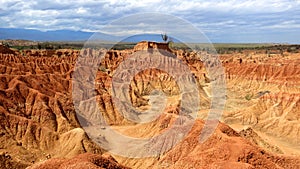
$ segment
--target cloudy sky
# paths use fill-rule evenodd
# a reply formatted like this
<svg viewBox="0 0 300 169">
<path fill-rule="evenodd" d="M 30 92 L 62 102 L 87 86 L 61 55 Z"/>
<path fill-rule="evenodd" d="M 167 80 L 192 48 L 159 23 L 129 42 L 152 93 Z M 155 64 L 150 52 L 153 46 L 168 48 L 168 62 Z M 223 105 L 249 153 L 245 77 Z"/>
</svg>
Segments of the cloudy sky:
<svg viewBox="0 0 300 169">
<path fill-rule="evenodd" d="M 210 0 L 193 0 L 189 1 L 179 0 L 145 0 L 141 1 L 125 0 L 120 1 L 110 0 L 78 0 L 76 1 L 64 0 L 0 0 L 0 28 L 18 28 L 35 29 L 44 31 L 51 30 L 63 30 L 101 31 L 109 24 L 125 16 L 152 12 L 166 14 L 182 18 L 206 34 L 209 39 L 214 42 L 266 42 L 289 43 L 300 43 L 300 0 Z M 152 26 L 153 21 L 140 23 L 141 29 Z M 124 28 L 119 32 L 115 31 L 116 34 L 121 34 L 127 31 L 139 33 L 138 30 L 132 30 Z M 163 22 L 159 18 L 157 22 Z M 167 32 L 169 30 L 161 30 Z"/>
</svg>

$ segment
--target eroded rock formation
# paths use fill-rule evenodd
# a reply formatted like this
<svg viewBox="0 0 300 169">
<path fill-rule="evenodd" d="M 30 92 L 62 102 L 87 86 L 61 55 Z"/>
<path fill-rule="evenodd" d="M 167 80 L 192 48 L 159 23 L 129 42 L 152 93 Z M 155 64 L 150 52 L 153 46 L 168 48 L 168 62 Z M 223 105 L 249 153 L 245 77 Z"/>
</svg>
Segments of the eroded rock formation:
<svg viewBox="0 0 300 169">
<path fill-rule="evenodd" d="M 230 125 L 219 123 L 212 136 L 202 143 L 198 140 L 211 102 L 211 84 L 214 80 L 206 70 L 200 55 L 194 52 L 177 51 L 169 49 L 167 45 L 150 42 L 141 42 L 132 50 L 107 50 L 103 56 L 99 50 L 86 49 L 81 51 L 71 50 L 31 50 L 15 52 L 1 45 L 0 64 L 0 137 L 1 144 L 0 153 L 0 168 L 23 168 L 27 166 L 34 168 L 110 168 L 126 168 L 119 164 L 133 168 L 299 168 L 300 160 L 296 145 L 299 144 L 299 84 L 300 78 L 299 57 L 297 53 L 284 53 L 284 57 L 280 54 L 265 58 L 261 53 L 253 53 L 247 50 L 244 54 L 237 53 L 221 55 L 221 60 L 225 69 L 227 81 L 227 101 L 222 121 Z M 79 122 L 74 106 L 74 96 L 78 102 L 79 108 L 85 112 L 95 112 L 99 109 L 107 123 L 113 129 L 125 135 L 140 138 L 147 138 L 159 135 L 173 126 L 181 127 L 175 122 L 179 115 L 180 105 L 180 89 L 174 77 L 170 76 L 167 72 L 153 68 L 144 70 L 134 75 L 129 84 L 130 89 L 128 94 L 133 107 L 141 111 L 147 110 L 152 106 L 149 102 L 149 97 L 156 89 L 162 91 L 167 98 L 167 105 L 162 114 L 156 119 L 148 123 L 139 124 L 124 118 L 121 111 L 115 108 L 112 96 L 112 80 L 118 67 L 135 53 L 146 49 L 157 50 L 166 50 L 169 56 L 180 59 L 191 71 L 195 78 L 200 98 L 199 102 L 201 110 L 191 130 L 184 139 L 172 149 L 153 158 L 128 158 L 115 155 L 105 157 L 110 153 L 92 141 L 82 128 L 84 124 Z M 75 67 L 80 54 L 84 55 L 93 56 L 86 62 L 96 64 L 96 70 L 95 81 L 91 83 L 86 77 L 90 77 L 91 73 L 85 64 L 80 66 L 82 78 L 78 80 L 82 86 L 78 85 L 78 91 L 74 92 L 73 80 Z M 288 145 L 270 141 L 274 137 L 283 137 Z M 172 132 L 163 144 L 171 144 L 177 133 Z M 166 66 L 173 64 L 163 59 L 157 61 Z M 91 85 L 94 90 L 87 90 L 83 85 Z M 99 60 L 99 56 L 104 57 Z"/>
</svg>

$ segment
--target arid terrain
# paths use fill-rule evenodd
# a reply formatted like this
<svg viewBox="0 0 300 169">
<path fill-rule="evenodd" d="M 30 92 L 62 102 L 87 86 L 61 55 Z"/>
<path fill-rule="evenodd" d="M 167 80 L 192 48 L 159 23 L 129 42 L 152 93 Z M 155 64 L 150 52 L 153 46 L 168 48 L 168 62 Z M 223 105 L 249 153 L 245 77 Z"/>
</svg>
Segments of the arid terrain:
<svg viewBox="0 0 300 169">
<path fill-rule="evenodd" d="M 220 168 L 229 169 L 235 168 L 282 169 L 300 169 L 300 48 L 294 46 L 290 48 L 282 46 L 253 49 L 227 50 L 221 52 L 219 56 L 224 69 L 226 80 L 226 101 L 223 113 L 216 128 L 211 136 L 201 144 L 199 140 L 199 136 L 204 125 L 211 102 L 211 84 L 213 80 L 207 72 L 205 66 L 201 60 L 201 54 L 206 55 L 205 51 L 197 53 L 179 49 L 170 49 L 166 44 L 150 42 L 141 42 L 132 49 L 116 50 L 110 50 L 106 52 L 102 60 L 96 57 L 102 52 L 94 49 L 75 50 L 67 49 L 48 50 L 44 49 L 15 50 L 0 44 L 0 168 L 27 168 L 31 169 L 62 168 L 191 168 L 216 169 Z M 174 78 L 163 71 L 156 69 L 147 69 L 136 74 L 129 84 L 130 88 L 128 95 L 133 106 L 139 110 L 147 110 L 151 107 L 149 101 L 149 95 L 156 90 L 163 91 L 167 98 L 166 107 L 158 117 L 152 121 L 145 123 L 136 123 L 127 119 L 122 115 L 122 111 L 115 108 L 112 97 L 112 83 L 114 74 L 122 62 L 137 52 L 150 49 L 167 51 L 187 65 L 195 77 L 199 93 L 200 112 L 196 112 L 198 116 L 187 135 L 171 149 L 154 157 L 131 158 L 112 153 L 100 146 L 85 132 L 83 124 L 77 115 L 74 103 L 78 103 L 80 111 L 96 113 L 95 109 L 100 109 L 105 121 L 116 131 L 129 136 L 139 138 L 147 138 L 159 135 L 172 127 L 181 127 L 175 122 L 179 115 L 179 104 L 185 101 L 180 100 L 180 87 Z M 80 67 L 83 73 L 80 79 L 75 79 L 78 85 L 74 94 L 74 74 L 76 64 L 80 55 L 92 56 L 90 62 L 99 62 L 94 84 L 95 90 L 91 91 L 84 89 L 86 79 L 90 74 L 84 66 Z M 172 143 L 176 136 L 176 131 L 166 138 L 160 149 Z M 168 66 L 173 64 L 162 59 L 158 62 Z M 97 106 L 93 105 L 93 100 L 97 100 Z M 112 138 L 102 138 L 108 141 Z"/>
</svg>

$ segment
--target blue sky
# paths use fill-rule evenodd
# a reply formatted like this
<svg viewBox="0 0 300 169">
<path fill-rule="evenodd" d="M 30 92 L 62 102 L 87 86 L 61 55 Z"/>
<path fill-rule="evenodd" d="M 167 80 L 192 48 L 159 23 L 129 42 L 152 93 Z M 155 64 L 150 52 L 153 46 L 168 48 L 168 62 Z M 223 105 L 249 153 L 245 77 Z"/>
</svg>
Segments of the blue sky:
<svg viewBox="0 0 300 169">
<path fill-rule="evenodd" d="M 300 0 L 230 0 L 226 1 L 222 0 L 206 1 L 161 0 L 163 1 L 153 0 L 136 1 L 128 0 L 119 1 L 109 0 L 79 0 L 75 1 L 63 0 L 0 0 L 0 28 L 18 28 L 35 29 L 44 31 L 51 30 L 61 30 L 102 31 L 106 25 L 122 17 L 139 13 L 148 12 L 153 12 L 167 14 L 181 18 L 191 23 L 206 34 L 209 39 L 214 42 L 256 42 L 295 43 L 300 43 Z M 115 29 L 115 34 L 123 34 L 129 31 L 133 34 L 140 33 L 138 29 L 128 29 L 124 28 L 118 32 Z M 152 22 L 139 24 L 142 29 L 151 26 Z M 161 30 L 167 32 L 169 30 Z"/>
</svg>

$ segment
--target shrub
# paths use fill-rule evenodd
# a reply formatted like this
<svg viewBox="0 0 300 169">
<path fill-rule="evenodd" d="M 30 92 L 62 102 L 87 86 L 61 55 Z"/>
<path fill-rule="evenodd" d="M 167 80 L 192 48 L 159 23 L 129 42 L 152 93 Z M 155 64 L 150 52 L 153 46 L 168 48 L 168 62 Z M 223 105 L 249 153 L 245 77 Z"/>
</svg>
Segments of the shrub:
<svg viewBox="0 0 300 169">
<path fill-rule="evenodd" d="M 245 97 L 246 100 L 250 101 L 252 99 L 253 95 L 254 94 L 247 94 Z"/>
</svg>

